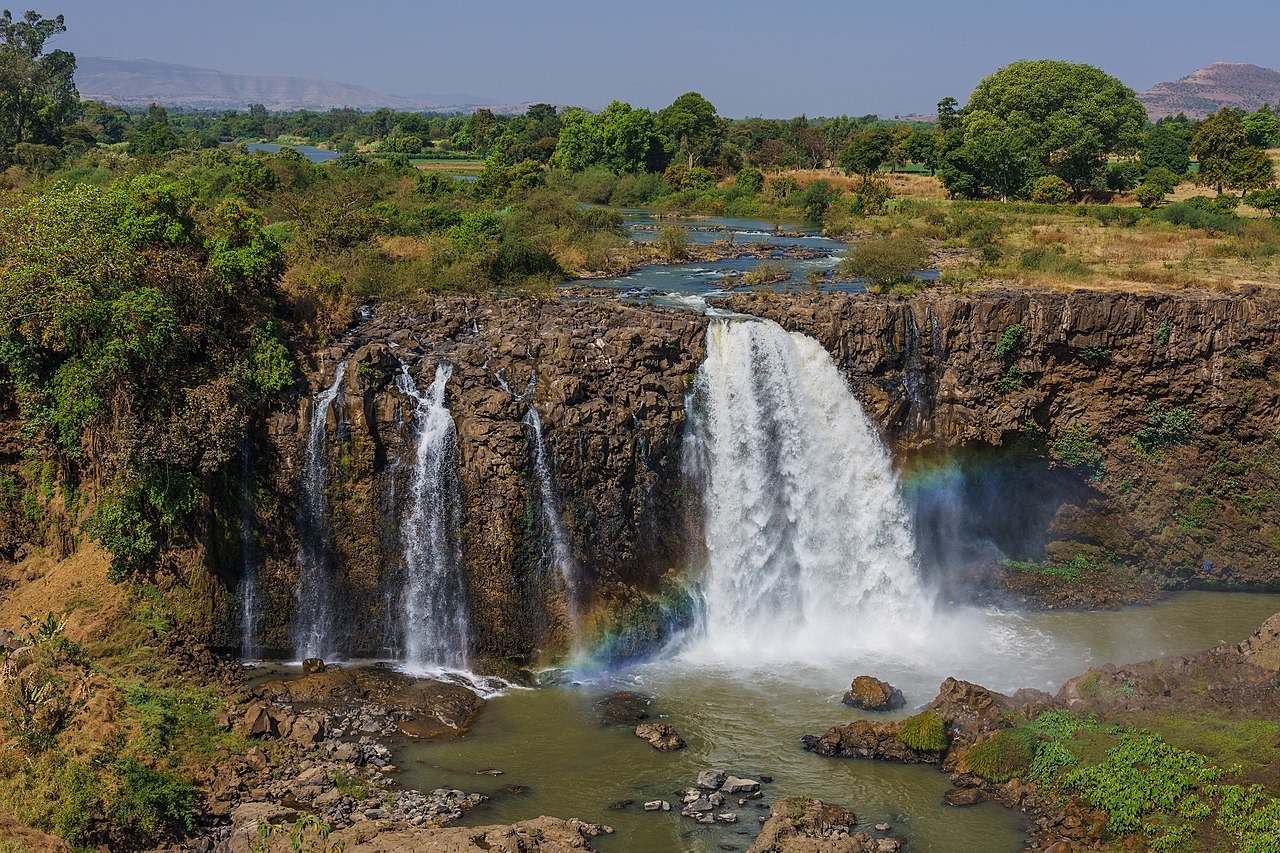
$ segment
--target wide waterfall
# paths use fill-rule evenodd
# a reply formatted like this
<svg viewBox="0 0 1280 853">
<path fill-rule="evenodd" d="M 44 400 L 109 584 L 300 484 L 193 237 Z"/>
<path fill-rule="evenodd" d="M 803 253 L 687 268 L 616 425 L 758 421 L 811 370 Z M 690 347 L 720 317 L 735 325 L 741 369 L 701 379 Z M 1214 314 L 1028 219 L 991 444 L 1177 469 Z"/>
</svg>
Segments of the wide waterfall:
<svg viewBox="0 0 1280 853">
<path fill-rule="evenodd" d="M 298 574 L 295 590 L 297 607 L 293 623 L 293 641 L 295 652 L 301 657 L 318 657 L 335 652 L 333 601 L 327 540 L 328 513 L 325 492 L 328 476 L 326 445 L 328 411 L 338 395 L 347 370 L 347 361 L 338 365 L 332 385 L 315 396 L 312 404 L 298 518 L 299 534 Z"/>
<path fill-rule="evenodd" d="M 705 648 L 717 655 L 788 659 L 892 648 L 904 639 L 918 636 L 932 608 L 916 569 L 912 531 L 888 453 L 827 352 L 816 341 L 767 321 L 716 317 L 708 328 L 707 355 L 694 387 L 690 426 L 690 464 L 703 489 L 707 566 L 703 577 Z"/>
<path fill-rule="evenodd" d="M 396 388 L 415 401 L 414 418 L 416 437 L 408 511 L 401 528 L 401 541 L 406 577 L 401 603 L 401 632 L 405 661 L 416 668 L 466 669 L 469 643 L 469 619 L 458 543 L 455 535 L 460 510 L 454 460 L 456 441 L 455 426 L 445 401 L 445 390 L 453 369 L 442 361 L 437 367 L 433 382 L 424 393 L 419 391 L 406 366 L 396 377 Z"/>
<path fill-rule="evenodd" d="M 542 546 L 544 562 L 549 563 L 555 572 L 567 600 L 567 617 L 571 641 L 575 647 L 580 639 L 579 612 L 580 608 L 578 570 L 560 512 L 560 506 L 551 471 L 540 418 L 534 406 L 530 401 L 523 422 L 532 434 L 532 445 L 534 471 L 538 481 L 543 524 Z"/>
</svg>

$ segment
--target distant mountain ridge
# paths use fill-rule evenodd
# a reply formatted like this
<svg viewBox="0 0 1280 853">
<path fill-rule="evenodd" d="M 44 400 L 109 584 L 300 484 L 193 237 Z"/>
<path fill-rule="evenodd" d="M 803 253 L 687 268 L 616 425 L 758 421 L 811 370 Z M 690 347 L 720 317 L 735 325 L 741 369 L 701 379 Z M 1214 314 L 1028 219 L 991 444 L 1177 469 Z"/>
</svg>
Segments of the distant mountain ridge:
<svg viewBox="0 0 1280 853">
<path fill-rule="evenodd" d="M 316 78 L 231 74 L 211 69 L 145 60 L 126 60 L 87 56 L 77 58 L 76 84 L 82 98 L 127 106 L 146 106 L 153 102 L 167 106 L 203 109 L 246 109 L 251 103 L 260 103 L 273 112 L 306 109 L 319 111 L 347 107 L 369 111 L 383 106 L 404 111 L 454 111 L 469 112 L 485 107 L 501 112 L 522 112 L 528 104 L 503 104 L 490 97 L 459 93 L 410 96 L 387 95 L 366 87 Z"/>
<path fill-rule="evenodd" d="M 1161 83 L 1138 95 L 1153 121 L 1182 112 L 1193 118 L 1202 118 L 1226 106 L 1252 111 L 1265 103 L 1280 105 L 1280 71 L 1244 63 L 1215 62 L 1176 81 Z"/>
</svg>

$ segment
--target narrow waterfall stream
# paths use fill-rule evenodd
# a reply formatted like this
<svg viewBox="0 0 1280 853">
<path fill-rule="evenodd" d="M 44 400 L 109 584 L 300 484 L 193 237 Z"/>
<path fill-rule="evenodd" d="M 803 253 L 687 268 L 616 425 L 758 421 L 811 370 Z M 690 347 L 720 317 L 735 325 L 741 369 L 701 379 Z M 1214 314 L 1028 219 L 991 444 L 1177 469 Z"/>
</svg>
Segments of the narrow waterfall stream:
<svg viewBox="0 0 1280 853">
<path fill-rule="evenodd" d="M 566 615 L 572 646 L 576 650 L 580 640 L 578 569 L 563 521 L 549 461 L 540 418 L 531 400 L 522 421 L 532 434 L 532 449 L 534 472 L 539 486 L 542 521 L 542 557 L 555 572 L 566 598 Z"/>
<path fill-rule="evenodd" d="M 240 653 L 242 658 L 251 659 L 258 657 L 257 626 L 259 615 L 258 555 L 256 545 L 252 491 L 253 470 L 249 438 L 246 433 L 241 445 L 239 493 L 239 534 L 241 551 L 240 616 L 241 632 Z"/>
<path fill-rule="evenodd" d="M 707 565 L 703 579 L 705 605 L 703 652 L 729 657 L 748 649 L 754 658 L 799 659 L 895 646 L 906 636 L 920 636 L 930 620 L 931 600 L 921 584 L 914 559 L 913 535 L 888 452 L 826 351 L 815 340 L 763 320 L 716 317 L 708 330 L 707 355 L 692 394 L 690 464 L 704 491 Z"/>
<path fill-rule="evenodd" d="M 297 607 L 293 623 L 293 643 L 297 657 L 322 657 L 335 651 L 333 596 L 327 541 L 328 513 L 325 492 L 328 476 L 327 456 L 325 450 L 328 413 L 338 395 L 349 364 L 345 361 L 338 364 L 332 384 L 315 396 L 313 401 L 306 448 L 298 522 L 299 532 L 298 572 L 295 594 Z"/>
<path fill-rule="evenodd" d="M 446 386 L 452 374 L 452 366 L 442 362 L 437 366 L 433 381 L 425 392 L 420 391 L 405 365 L 395 379 L 397 389 L 415 401 L 413 419 L 416 436 L 408 509 L 401 528 L 401 547 L 407 576 L 401 600 L 401 633 L 404 661 L 414 668 L 462 670 L 467 667 L 469 646 L 469 619 L 459 544 L 455 536 L 460 508 L 455 469 L 456 429 L 445 401 Z"/>
</svg>

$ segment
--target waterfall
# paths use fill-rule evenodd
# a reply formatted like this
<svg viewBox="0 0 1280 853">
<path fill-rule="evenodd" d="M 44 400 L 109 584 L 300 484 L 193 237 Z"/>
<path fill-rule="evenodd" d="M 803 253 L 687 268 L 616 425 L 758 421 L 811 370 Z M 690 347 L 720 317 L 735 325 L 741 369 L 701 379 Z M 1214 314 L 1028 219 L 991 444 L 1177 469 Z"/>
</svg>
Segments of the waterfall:
<svg viewBox="0 0 1280 853">
<path fill-rule="evenodd" d="M 241 472 L 239 494 L 240 506 L 239 529 L 242 570 L 240 595 L 241 607 L 241 657 L 247 659 L 258 657 L 257 634 L 258 604 L 257 556 L 254 533 L 254 515 L 251 490 L 252 470 L 249 438 L 247 432 L 241 444 Z"/>
<path fill-rule="evenodd" d="M 295 590 L 296 608 L 293 627 L 293 641 L 296 654 L 303 658 L 320 657 L 334 651 L 334 620 L 327 536 L 328 516 L 325 492 L 328 476 L 327 457 L 325 451 L 328 412 L 339 393 L 347 368 L 345 361 L 338 365 L 332 385 L 316 395 L 312 403 L 298 518 L 299 537 L 298 574 Z"/>
<path fill-rule="evenodd" d="M 460 510 L 454 460 L 456 442 L 454 422 L 445 402 L 445 390 L 453 369 L 442 361 L 437 367 L 434 380 L 425 393 L 419 391 L 405 365 L 396 377 L 396 388 L 415 401 L 414 420 L 416 431 L 415 453 L 407 517 L 400 531 L 406 578 L 401 605 L 401 631 L 405 660 L 414 667 L 466 669 L 469 640 L 469 621 L 459 548 L 454 535 Z"/>
<path fill-rule="evenodd" d="M 556 571 L 567 598 L 567 617 L 572 643 L 576 648 L 579 638 L 579 588 L 577 567 L 563 522 L 549 462 L 540 418 L 534 405 L 529 403 L 523 422 L 532 432 L 533 439 L 532 444 L 534 471 L 538 482 L 543 523 L 543 557 Z"/>
<path fill-rule="evenodd" d="M 932 607 L 921 585 L 915 562 L 913 535 L 887 451 L 826 351 L 816 341 L 767 321 L 718 318 L 708 327 L 707 356 L 694 385 L 690 418 L 691 472 L 702 485 L 707 564 L 703 580 L 705 645 L 716 654 L 797 659 L 867 649 L 891 649 L 905 637 L 917 637 Z"/>
</svg>

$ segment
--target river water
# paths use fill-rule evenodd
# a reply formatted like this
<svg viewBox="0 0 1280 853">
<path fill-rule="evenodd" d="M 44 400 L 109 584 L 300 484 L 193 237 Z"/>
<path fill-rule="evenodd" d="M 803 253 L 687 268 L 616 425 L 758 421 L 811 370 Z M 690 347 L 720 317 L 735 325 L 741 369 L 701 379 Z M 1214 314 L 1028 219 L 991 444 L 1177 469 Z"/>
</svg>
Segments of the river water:
<svg viewBox="0 0 1280 853">
<path fill-rule="evenodd" d="M 645 799 L 677 801 L 674 792 L 693 783 L 699 769 L 714 766 L 743 774 L 771 774 L 776 781 L 764 787 L 766 804 L 783 795 L 812 795 L 853 809 L 864 825 L 887 822 L 910 839 L 914 852 L 1018 851 L 1023 838 L 1019 815 L 992 804 L 957 810 L 939 804 L 950 784 L 938 770 L 872 761 L 822 758 L 802 751 L 798 738 L 865 715 L 842 706 L 839 699 L 854 675 L 870 672 L 902 688 L 909 704 L 898 717 L 931 700 L 944 677 L 957 676 L 1006 692 L 1025 686 L 1051 690 L 1093 664 L 1132 662 L 1242 640 L 1280 607 L 1280 594 L 1187 592 L 1154 605 L 1117 611 L 1017 613 L 954 607 L 937 615 L 931 636 L 914 647 L 852 659 L 836 655 L 799 664 L 728 658 L 693 641 L 684 651 L 613 672 L 579 676 L 560 686 L 513 690 L 492 699 L 469 735 L 454 741 L 410 744 L 399 754 L 403 784 L 426 790 L 445 787 L 489 793 L 494 799 L 465 818 L 468 825 L 508 822 L 545 814 L 608 823 L 618 831 L 596 843 L 602 851 L 705 853 L 726 844 L 745 850 L 758 828 L 756 804 L 731 809 L 741 817 L 738 825 L 704 827 L 676 813 L 641 812 Z M 653 713 L 665 715 L 688 742 L 687 750 L 660 754 L 624 727 L 603 725 L 598 700 L 618 689 L 638 690 L 654 697 Z M 622 811 L 607 807 L 626 798 L 636 802 Z M 502 775 L 477 775 L 496 768 Z M 523 793 L 502 793 L 519 785 Z"/>
</svg>

